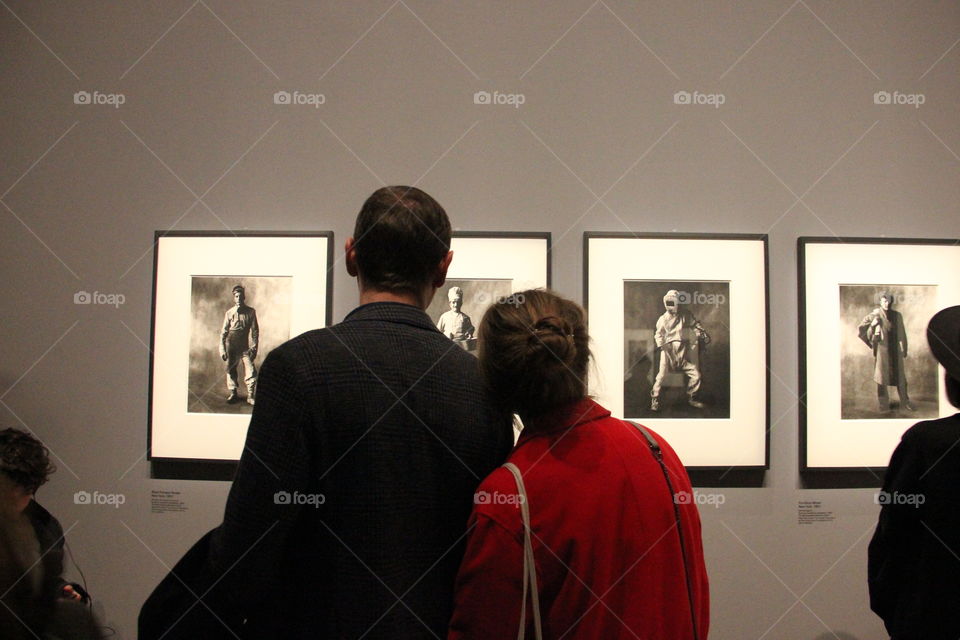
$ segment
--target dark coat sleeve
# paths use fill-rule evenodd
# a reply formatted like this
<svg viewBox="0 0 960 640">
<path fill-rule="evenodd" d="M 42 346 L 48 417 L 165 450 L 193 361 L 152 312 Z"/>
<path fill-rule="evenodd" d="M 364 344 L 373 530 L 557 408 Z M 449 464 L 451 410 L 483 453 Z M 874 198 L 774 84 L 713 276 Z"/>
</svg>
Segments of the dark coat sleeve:
<svg viewBox="0 0 960 640">
<path fill-rule="evenodd" d="M 316 446 L 307 443 L 307 432 L 311 423 L 289 350 L 274 349 L 263 363 L 258 380 L 258 394 L 238 468 L 226 504 L 223 523 L 211 537 L 208 570 L 217 583 L 212 589 L 210 600 L 228 612 L 249 612 L 263 603 L 265 593 L 276 591 L 288 534 L 305 505 L 296 501 L 296 496 L 308 494 L 310 458 Z"/>
<path fill-rule="evenodd" d="M 304 439 L 308 417 L 300 389 L 295 380 L 294 365 L 285 358 L 283 349 L 274 349 L 264 361 L 258 381 L 258 395 L 240 462 L 227 501 L 223 523 L 198 542 L 165 579 L 140 611 L 140 639 L 163 637 L 167 640 L 194 638 L 269 638 L 274 621 L 271 617 L 272 594 L 276 593 L 287 536 L 303 505 L 297 504 L 293 494 L 307 494 L 309 455 Z"/>
<path fill-rule="evenodd" d="M 920 481 L 924 467 L 919 450 L 909 430 L 904 435 L 892 456 L 878 501 L 882 504 L 877 527 L 868 548 L 868 581 L 871 609 L 883 619 L 889 630 L 899 601 L 911 583 L 910 573 L 915 563 L 914 558 L 921 526 L 918 510 L 911 504 L 897 504 L 889 498 L 898 494 L 916 494 L 921 492 Z"/>
<path fill-rule="evenodd" d="M 58 520 L 36 501 L 32 499 L 24 512 L 31 524 L 40 546 L 44 576 L 43 588 L 44 596 L 50 599 L 54 599 L 60 596 L 64 586 L 70 584 L 63 578 L 64 566 L 64 549 L 65 541 L 63 529 Z"/>
</svg>

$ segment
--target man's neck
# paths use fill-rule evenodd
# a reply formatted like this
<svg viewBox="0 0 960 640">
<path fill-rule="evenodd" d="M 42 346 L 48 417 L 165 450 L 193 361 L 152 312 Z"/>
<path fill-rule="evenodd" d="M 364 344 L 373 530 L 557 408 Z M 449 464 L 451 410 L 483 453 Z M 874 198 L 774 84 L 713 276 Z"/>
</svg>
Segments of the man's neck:
<svg viewBox="0 0 960 640">
<path fill-rule="evenodd" d="M 429 304 L 429 300 L 424 301 L 421 296 L 408 292 L 395 292 L 375 290 L 361 290 L 359 302 L 362 305 L 377 302 L 394 302 L 414 306 L 424 311 Z"/>
</svg>

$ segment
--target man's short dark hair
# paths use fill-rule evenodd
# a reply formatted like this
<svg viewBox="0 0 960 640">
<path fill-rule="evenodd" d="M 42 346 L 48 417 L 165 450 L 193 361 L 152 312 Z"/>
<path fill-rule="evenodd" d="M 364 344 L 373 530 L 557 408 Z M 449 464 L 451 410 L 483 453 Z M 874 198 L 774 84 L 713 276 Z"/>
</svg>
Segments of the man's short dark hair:
<svg viewBox="0 0 960 640">
<path fill-rule="evenodd" d="M 432 278 L 437 267 L 449 250 L 451 235 L 451 226 L 446 213 L 439 203 L 419 188 L 405 186 L 389 186 L 376 190 L 364 203 L 357 218 L 354 232 L 357 266 L 366 286 L 377 290 L 396 291 L 417 291 Z"/>
<path fill-rule="evenodd" d="M 55 471 L 55 467 L 50 463 L 47 448 L 38 440 L 28 433 L 17 429 L 9 428 L 0 431 L 0 470 L 4 473 L 16 484 L 32 494 L 45 483 L 51 474 Z"/>
<path fill-rule="evenodd" d="M 245 294 L 245 288 L 241 285 L 235 285 L 232 290 L 232 293 L 240 292 Z"/>
</svg>

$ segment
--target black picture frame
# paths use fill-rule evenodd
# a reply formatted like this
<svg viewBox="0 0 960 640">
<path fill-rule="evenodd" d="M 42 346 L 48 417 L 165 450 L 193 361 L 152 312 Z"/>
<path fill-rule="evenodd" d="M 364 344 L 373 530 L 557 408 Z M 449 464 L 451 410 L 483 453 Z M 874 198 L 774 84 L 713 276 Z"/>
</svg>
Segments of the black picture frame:
<svg viewBox="0 0 960 640">
<path fill-rule="evenodd" d="M 187 382 L 190 363 L 189 329 L 193 303 L 189 290 L 194 279 L 207 277 L 232 281 L 239 279 L 297 279 L 295 290 L 286 301 L 290 316 L 287 339 L 310 329 L 330 325 L 332 317 L 334 235 L 332 231 L 184 231 L 155 231 L 154 248 L 147 419 L 147 456 L 154 477 L 210 479 L 230 479 L 238 461 L 249 420 L 249 412 L 228 414 L 212 413 L 197 414 L 186 410 Z M 203 446 L 202 451 L 213 451 L 214 455 L 197 454 L 196 443 L 180 442 L 170 429 L 180 429 L 180 422 L 191 422 L 227 436 L 222 446 Z M 259 353 L 257 359 L 260 363 L 267 353 Z M 219 312 L 230 306 L 225 301 Z M 158 447 L 158 436 L 165 441 Z"/>
<path fill-rule="evenodd" d="M 871 418 L 865 410 L 862 418 L 845 407 L 850 404 L 845 396 L 849 382 L 843 371 L 846 342 L 856 342 L 852 331 L 843 331 L 837 340 L 830 339 L 825 345 L 815 343 L 813 338 L 831 330 L 827 326 L 832 315 L 835 326 L 842 329 L 843 316 L 833 315 L 845 310 L 844 303 L 858 288 L 897 291 L 923 291 L 923 287 L 938 287 L 935 300 L 924 300 L 923 309 L 916 308 L 907 330 L 912 335 L 910 351 L 931 358 L 924 366 L 924 378 L 929 379 L 931 366 L 936 380 L 939 408 L 936 417 L 951 414 L 942 386 L 942 370 L 926 352 L 925 328 L 930 316 L 942 307 L 960 303 L 960 285 L 951 285 L 946 274 L 955 273 L 960 264 L 960 240 L 930 238 L 834 237 L 803 236 L 797 239 L 798 281 L 799 425 L 799 467 L 801 475 L 817 486 L 826 486 L 822 480 L 827 477 L 833 486 L 879 486 L 886 470 L 886 465 L 903 431 L 913 424 L 930 416 L 899 410 L 881 418 Z M 900 402 L 897 390 L 888 395 Z M 870 313 L 869 306 L 861 306 L 862 314 Z M 870 387 L 870 379 L 865 379 L 862 386 Z M 811 378 L 816 371 L 817 385 Z"/>
</svg>

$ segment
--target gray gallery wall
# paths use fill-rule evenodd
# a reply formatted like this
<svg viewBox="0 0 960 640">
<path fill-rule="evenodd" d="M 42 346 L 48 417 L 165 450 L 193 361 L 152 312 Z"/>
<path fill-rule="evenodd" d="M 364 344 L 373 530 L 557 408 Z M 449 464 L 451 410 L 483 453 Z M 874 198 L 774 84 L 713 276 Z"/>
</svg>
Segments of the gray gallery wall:
<svg viewBox="0 0 960 640">
<path fill-rule="evenodd" d="M 0 124 L 0 324 L 0 422 L 34 430 L 53 450 L 60 470 L 38 496 L 61 520 L 103 617 L 122 638 L 133 639 L 139 604 L 190 543 L 219 521 L 229 483 L 151 479 L 145 456 L 153 231 L 167 229 L 333 230 L 340 246 L 365 195 L 384 183 L 416 184 L 439 197 L 459 229 L 552 231 L 554 287 L 579 301 L 582 289 L 581 243 L 583 231 L 744 232 L 770 235 L 772 463 L 762 488 L 704 489 L 724 496 L 725 504 L 701 510 L 711 579 L 713 638 L 868 639 L 882 637 L 881 623 L 867 610 L 865 552 L 877 513 L 873 489 L 804 489 L 798 473 L 796 236 L 960 237 L 960 82 L 960 4 L 948 2 L 781 0 L 704 2 L 596 0 L 552 2 L 231 2 L 220 0 L 65 2 L 6 0 L 0 10 L 3 120 Z M 341 319 L 355 304 L 356 288 L 339 262 L 334 267 L 333 319 Z M 152 492 L 178 492 L 185 512 L 151 513 Z M 800 501 L 820 501 L 833 521 L 798 525 Z M 74 305 L 77 291 L 123 294 L 122 306 Z M 277 90 L 324 95 L 320 106 L 274 104 Z M 473 103 L 477 91 L 523 94 L 522 106 Z M 77 491 L 124 495 L 122 506 L 74 504 Z M 924 96 L 921 107 L 874 104 L 877 91 Z M 723 94 L 723 105 L 675 104 L 677 91 Z M 124 104 L 75 104 L 74 94 L 86 91 L 95 99 Z"/>
</svg>

